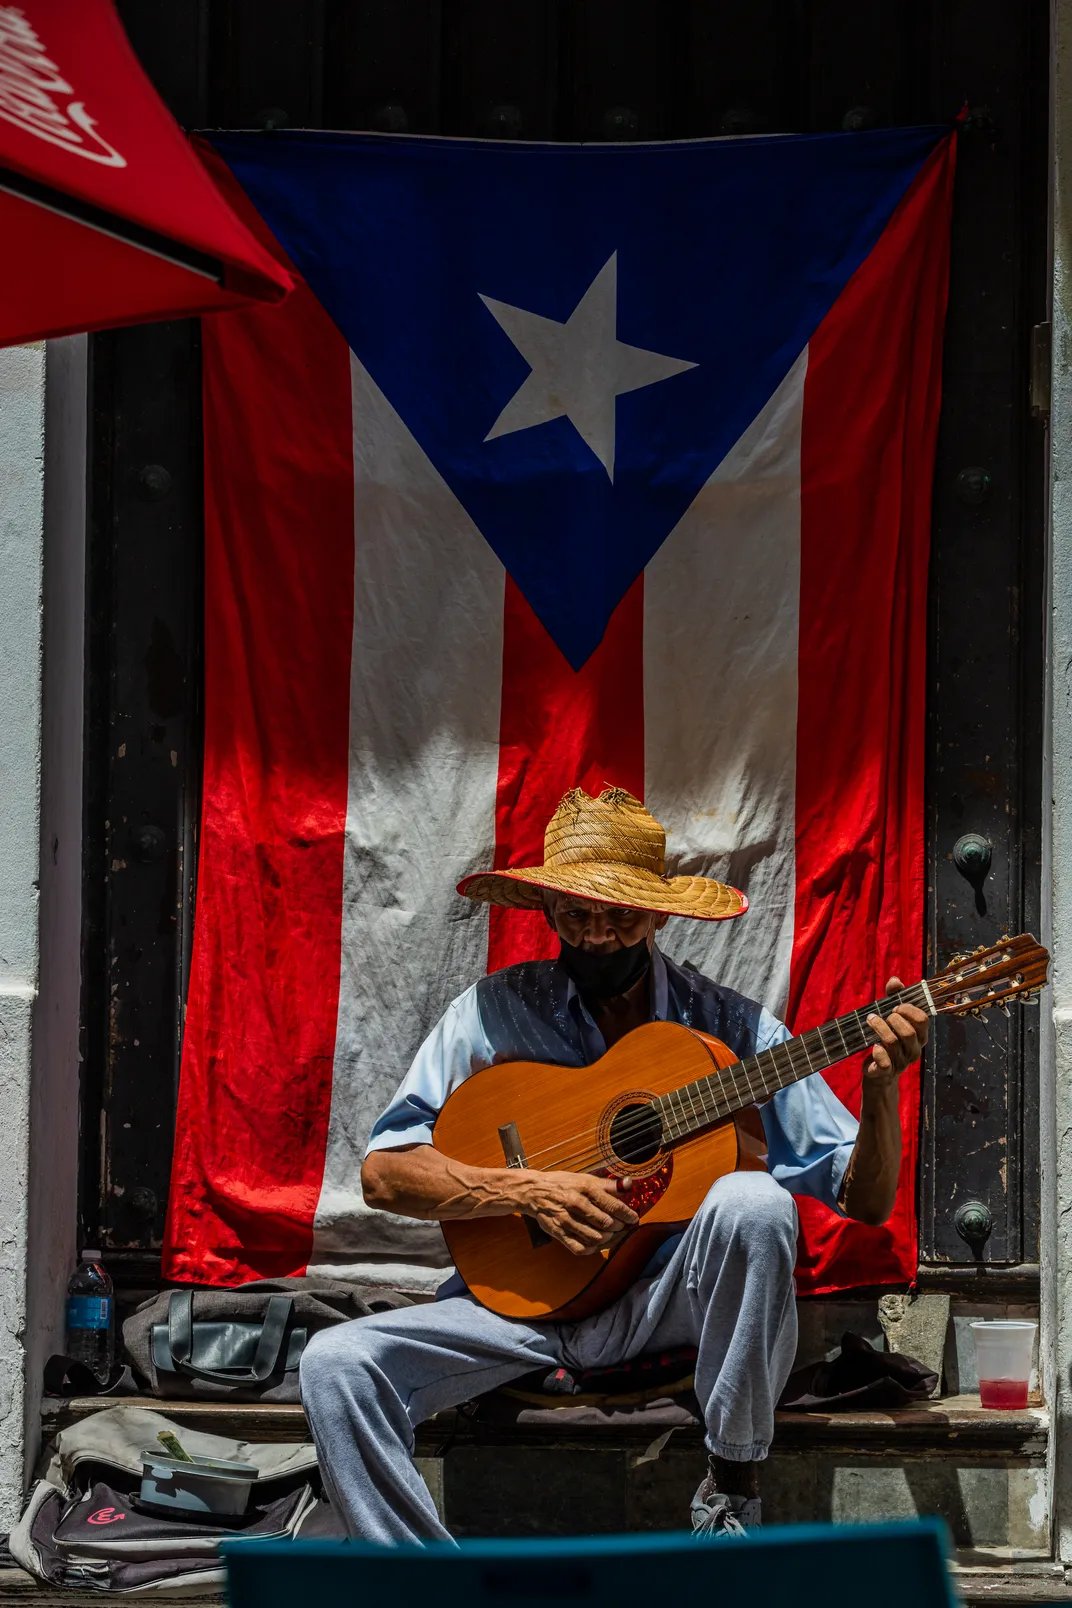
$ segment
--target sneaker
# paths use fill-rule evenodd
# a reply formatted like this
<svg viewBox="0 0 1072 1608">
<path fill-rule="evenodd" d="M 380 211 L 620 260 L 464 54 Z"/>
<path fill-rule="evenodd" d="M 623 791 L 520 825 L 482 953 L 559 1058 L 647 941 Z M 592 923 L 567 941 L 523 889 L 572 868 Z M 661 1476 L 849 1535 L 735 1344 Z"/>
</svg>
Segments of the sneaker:
<svg viewBox="0 0 1072 1608">
<path fill-rule="evenodd" d="M 742 1536 L 762 1525 L 760 1499 L 722 1493 L 717 1488 L 713 1475 L 708 1473 L 692 1499 L 691 1510 L 692 1527 L 695 1538 L 716 1539 L 728 1536 Z"/>
</svg>

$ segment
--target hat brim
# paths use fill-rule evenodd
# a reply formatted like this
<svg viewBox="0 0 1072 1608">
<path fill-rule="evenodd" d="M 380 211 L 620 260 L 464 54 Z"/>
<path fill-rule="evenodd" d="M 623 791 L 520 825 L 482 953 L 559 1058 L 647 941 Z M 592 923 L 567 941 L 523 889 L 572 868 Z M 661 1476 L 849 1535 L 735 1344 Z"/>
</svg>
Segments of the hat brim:
<svg viewBox="0 0 1072 1608">
<path fill-rule="evenodd" d="M 739 916 L 748 909 L 748 898 L 739 890 L 710 878 L 687 876 L 663 878 L 642 869 L 617 862 L 582 862 L 562 867 L 536 866 L 469 875 L 458 884 L 457 891 L 465 897 L 499 906 L 518 909 L 543 909 L 543 892 L 548 891 L 567 894 L 605 904 L 703 920 L 726 920 Z"/>
</svg>

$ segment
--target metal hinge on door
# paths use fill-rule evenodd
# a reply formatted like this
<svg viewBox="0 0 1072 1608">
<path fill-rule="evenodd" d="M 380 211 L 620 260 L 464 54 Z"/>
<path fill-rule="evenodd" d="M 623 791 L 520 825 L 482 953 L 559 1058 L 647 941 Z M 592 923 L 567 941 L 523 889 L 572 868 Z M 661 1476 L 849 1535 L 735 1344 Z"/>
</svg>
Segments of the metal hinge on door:
<svg viewBox="0 0 1072 1608">
<path fill-rule="evenodd" d="M 1048 419 L 1051 405 L 1051 324 L 1046 322 L 1033 326 L 1031 332 L 1030 355 L 1029 403 L 1031 416 L 1038 419 Z"/>
</svg>

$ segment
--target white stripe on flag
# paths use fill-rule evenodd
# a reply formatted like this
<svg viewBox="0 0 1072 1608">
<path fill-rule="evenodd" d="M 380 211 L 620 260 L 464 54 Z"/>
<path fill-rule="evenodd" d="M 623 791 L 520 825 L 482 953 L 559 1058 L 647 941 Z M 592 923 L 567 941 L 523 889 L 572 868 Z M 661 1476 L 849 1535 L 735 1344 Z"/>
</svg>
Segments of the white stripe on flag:
<svg viewBox="0 0 1072 1608">
<path fill-rule="evenodd" d="M 664 935 L 667 952 L 781 1013 L 786 1005 L 793 938 L 795 882 L 795 792 L 800 546 L 800 439 L 807 354 L 806 348 L 774 395 L 721 463 L 646 570 L 644 596 L 645 788 L 647 805 L 667 829 L 672 873 L 715 876 L 745 890 L 751 905 L 745 916 L 726 923 L 672 922 Z"/>
<path fill-rule="evenodd" d="M 368 1132 L 407 1070 L 418 1045 L 453 997 L 483 972 L 487 953 L 487 907 L 457 898 L 454 885 L 466 874 L 492 863 L 494 853 L 504 597 L 503 566 L 366 370 L 351 353 L 355 484 L 354 624 L 351 680 L 349 785 L 343 881 L 340 993 L 327 1150 L 310 1266 L 318 1271 L 357 1271 L 414 1288 L 413 1263 L 448 1264 L 439 1227 L 370 1211 L 362 1202 L 359 1173 Z"/>
</svg>

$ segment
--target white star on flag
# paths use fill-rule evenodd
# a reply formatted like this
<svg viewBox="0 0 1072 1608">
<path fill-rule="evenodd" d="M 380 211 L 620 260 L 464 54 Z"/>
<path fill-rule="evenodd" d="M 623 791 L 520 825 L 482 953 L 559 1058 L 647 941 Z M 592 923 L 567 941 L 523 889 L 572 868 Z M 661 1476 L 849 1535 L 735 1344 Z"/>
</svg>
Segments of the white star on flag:
<svg viewBox="0 0 1072 1608">
<path fill-rule="evenodd" d="M 503 409 L 485 440 L 491 440 L 565 415 L 614 480 L 616 396 L 662 381 L 698 365 L 623 343 L 616 338 L 617 288 L 617 255 L 616 251 L 598 274 L 565 324 L 482 295 L 481 299 L 530 366 L 531 372 Z"/>
</svg>

